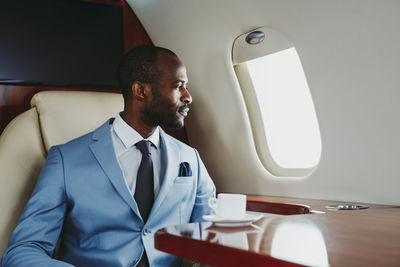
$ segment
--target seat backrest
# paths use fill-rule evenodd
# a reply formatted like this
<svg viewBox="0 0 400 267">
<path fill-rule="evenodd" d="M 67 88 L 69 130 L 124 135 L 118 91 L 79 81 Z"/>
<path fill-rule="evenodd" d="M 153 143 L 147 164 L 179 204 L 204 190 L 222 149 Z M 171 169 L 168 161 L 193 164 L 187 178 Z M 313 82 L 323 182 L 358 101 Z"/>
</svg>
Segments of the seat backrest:
<svg viewBox="0 0 400 267">
<path fill-rule="evenodd" d="M 31 109 L 21 114 L 11 121 L 0 137 L 0 209 L 1 213 L 0 220 L 0 258 L 7 247 L 8 240 L 36 183 L 37 178 L 44 163 L 48 151 L 51 146 L 63 143 L 94 130 L 108 119 L 123 110 L 123 99 L 120 93 L 68 91 L 45 91 L 35 94 L 31 101 Z"/>
</svg>

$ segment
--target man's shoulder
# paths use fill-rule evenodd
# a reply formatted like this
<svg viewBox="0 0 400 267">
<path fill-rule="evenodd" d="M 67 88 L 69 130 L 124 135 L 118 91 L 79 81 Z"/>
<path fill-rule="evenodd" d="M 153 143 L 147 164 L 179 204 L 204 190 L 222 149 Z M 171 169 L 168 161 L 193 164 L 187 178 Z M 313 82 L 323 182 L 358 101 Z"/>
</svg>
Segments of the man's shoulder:
<svg viewBox="0 0 400 267">
<path fill-rule="evenodd" d="M 96 139 L 96 135 L 103 135 L 108 134 L 110 130 L 109 123 L 111 119 L 109 119 L 104 123 L 97 128 L 87 133 L 73 139 L 63 144 L 58 145 L 58 147 L 62 150 L 69 150 L 73 149 L 74 150 L 80 148 L 86 147 Z"/>
</svg>

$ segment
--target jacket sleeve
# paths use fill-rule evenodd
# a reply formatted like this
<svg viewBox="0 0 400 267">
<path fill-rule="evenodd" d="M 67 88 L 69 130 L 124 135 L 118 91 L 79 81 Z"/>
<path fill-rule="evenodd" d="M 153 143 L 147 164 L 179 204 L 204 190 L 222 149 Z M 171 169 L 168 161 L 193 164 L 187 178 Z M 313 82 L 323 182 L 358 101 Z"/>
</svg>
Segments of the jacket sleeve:
<svg viewBox="0 0 400 267">
<path fill-rule="evenodd" d="M 204 165 L 196 149 L 195 151 L 196 155 L 198 164 L 198 172 L 197 176 L 198 181 L 197 188 L 196 197 L 191 217 L 191 222 L 196 222 L 205 221 L 201 216 L 211 214 L 211 209 L 208 205 L 209 197 L 215 197 L 215 186 Z"/>
<path fill-rule="evenodd" d="M 61 231 L 66 211 L 66 198 L 64 182 L 64 173 L 62 157 L 58 147 L 52 147 L 49 152 L 46 162 L 42 170 L 35 188 L 30 199 L 26 205 L 15 229 L 10 238 L 8 248 L 4 254 L 1 262 L 1 266 L 21 267 L 44 266 L 73 266 L 69 264 L 51 258 Z"/>
</svg>

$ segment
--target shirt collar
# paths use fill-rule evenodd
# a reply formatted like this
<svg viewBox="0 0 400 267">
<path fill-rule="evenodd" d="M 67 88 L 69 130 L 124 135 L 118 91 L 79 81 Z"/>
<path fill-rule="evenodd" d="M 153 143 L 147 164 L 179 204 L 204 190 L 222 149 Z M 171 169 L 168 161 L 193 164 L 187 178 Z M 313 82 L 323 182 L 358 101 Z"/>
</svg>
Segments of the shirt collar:
<svg viewBox="0 0 400 267">
<path fill-rule="evenodd" d="M 138 142 L 144 139 L 150 141 L 158 150 L 160 141 L 159 131 L 159 127 L 157 127 L 152 135 L 147 138 L 144 138 L 134 129 L 123 120 L 120 114 L 118 114 L 115 119 L 113 123 L 113 128 L 115 132 L 125 146 L 127 148 L 128 148 L 134 145 Z"/>
</svg>

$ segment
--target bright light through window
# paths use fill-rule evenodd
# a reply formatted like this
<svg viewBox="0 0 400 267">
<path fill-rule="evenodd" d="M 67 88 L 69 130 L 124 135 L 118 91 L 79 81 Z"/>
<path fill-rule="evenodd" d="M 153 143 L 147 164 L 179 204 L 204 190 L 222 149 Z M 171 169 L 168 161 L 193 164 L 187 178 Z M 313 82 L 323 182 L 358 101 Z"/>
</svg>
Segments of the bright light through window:
<svg viewBox="0 0 400 267">
<path fill-rule="evenodd" d="M 272 157 L 277 164 L 283 168 L 311 168 L 317 165 L 319 161 L 321 153 L 321 145 L 320 134 L 314 107 L 308 86 L 301 63 L 295 48 L 291 48 L 246 62 L 247 66 L 259 103 L 263 119 L 267 143 Z"/>
</svg>

